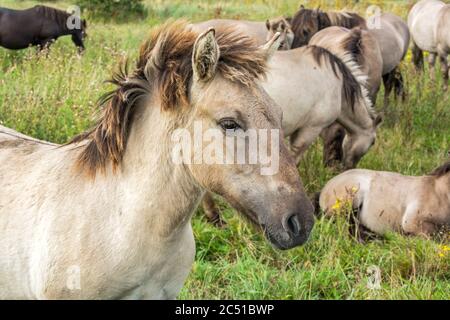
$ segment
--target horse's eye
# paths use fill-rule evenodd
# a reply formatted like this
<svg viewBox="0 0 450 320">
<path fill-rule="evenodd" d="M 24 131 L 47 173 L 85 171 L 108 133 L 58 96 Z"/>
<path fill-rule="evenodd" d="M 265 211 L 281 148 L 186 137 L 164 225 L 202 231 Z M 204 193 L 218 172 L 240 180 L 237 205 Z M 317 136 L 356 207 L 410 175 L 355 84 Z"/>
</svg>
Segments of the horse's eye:
<svg viewBox="0 0 450 320">
<path fill-rule="evenodd" d="M 241 128 L 233 119 L 222 119 L 219 123 L 219 124 L 222 128 L 222 129 L 226 131 L 230 130 L 235 131 Z"/>
</svg>

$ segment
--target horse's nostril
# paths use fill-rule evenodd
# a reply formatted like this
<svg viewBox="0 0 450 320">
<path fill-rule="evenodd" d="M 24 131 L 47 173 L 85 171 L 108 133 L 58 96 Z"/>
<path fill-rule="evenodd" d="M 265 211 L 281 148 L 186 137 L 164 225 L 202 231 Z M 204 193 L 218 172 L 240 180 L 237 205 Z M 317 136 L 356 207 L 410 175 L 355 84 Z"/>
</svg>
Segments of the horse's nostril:
<svg viewBox="0 0 450 320">
<path fill-rule="evenodd" d="M 291 234 L 295 236 L 298 236 L 300 233 L 301 228 L 300 223 L 296 214 L 295 214 L 288 216 L 283 222 L 283 226 L 286 231 Z"/>
</svg>

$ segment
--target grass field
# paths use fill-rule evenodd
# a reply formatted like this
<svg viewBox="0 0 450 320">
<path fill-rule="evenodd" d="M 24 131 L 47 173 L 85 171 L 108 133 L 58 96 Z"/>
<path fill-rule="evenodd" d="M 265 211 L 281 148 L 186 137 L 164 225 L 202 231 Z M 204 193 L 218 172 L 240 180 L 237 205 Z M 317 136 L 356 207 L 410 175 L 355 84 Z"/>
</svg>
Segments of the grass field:
<svg viewBox="0 0 450 320">
<path fill-rule="evenodd" d="M 450 252 L 442 250 L 447 240 L 428 240 L 392 234 L 366 244 L 360 244 L 349 235 L 347 217 L 320 218 L 307 245 L 285 252 L 276 251 L 266 242 L 258 231 L 248 227 L 231 208 L 221 201 L 221 207 L 228 225 L 225 229 L 218 229 L 206 223 L 199 210 L 193 220 L 197 249 L 197 258 L 180 298 L 187 299 L 450 299 Z M 92 125 L 98 97 L 109 88 L 103 84 L 122 56 L 135 56 L 150 27 L 172 17 L 197 21 L 214 17 L 225 17 L 247 19 L 261 19 L 296 12 L 299 1 L 256 0 L 232 1 L 183 0 L 155 1 L 148 0 L 149 15 L 146 20 L 117 24 L 111 23 L 89 22 L 87 50 L 82 58 L 78 57 L 69 37 L 58 40 L 47 57 L 38 57 L 34 49 L 13 52 L 0 48 L 0 123 L 37 138 L 62 143 Z M 408 98 L 406 102 L 392 103 L 380 128 L 376 145 L 364 158 L 358 167 L 394 171 L 410 175 L 421 175 L 429 172 L 443 162 L 450 147 L 450 96 L 441 91 L 441 80 L 431 81 L 428 73 L 421 75 L 415 74 L 408 56 L 402 67 L 407 80 Z M 300 174 L 309 193 L 317 192 L 336 173 L 322 166 L 321 143 L 317 142 L 309 150 L 299 168 Z M 309 6 L 321 4 L 323 8 L 350 8 L 363 13 L 369 2 L 406 17 L 411 1 L 361 1 L 355 6 L 353 1 L 303 1 Z M 33 5 L 38 1 L 0 0 L 0 6 L 23 8 Z M 381 288 L 370 288 L 371 273 L 367 270 L 375 266 L 381 271 Z M 65 9 L 71 3 L 64 1 L 53 1 L 45 4 Z"/>
</svg>

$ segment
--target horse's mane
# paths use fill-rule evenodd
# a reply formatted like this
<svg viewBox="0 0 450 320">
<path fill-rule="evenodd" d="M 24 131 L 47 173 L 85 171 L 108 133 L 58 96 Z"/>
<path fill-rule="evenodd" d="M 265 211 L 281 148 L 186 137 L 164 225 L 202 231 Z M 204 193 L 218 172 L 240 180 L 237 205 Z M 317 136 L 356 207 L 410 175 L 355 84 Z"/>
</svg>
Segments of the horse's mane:
<svg viewBox="0 0 450 320">
<path fill-rule="evenodd" d="M 441 177 L 449 173 L 450 173 L 450 160 L 448 160 L 448 161 L 439 167 L 434 170 L 430 175 L 438 177 Z"/>
<path fill-rule="evenodd" d="M 348 29 L 351 29 L 355 27 L 367 27 L 365 19 L 358 14 L 353 12 L 348 12 L 342 11 L 344 12 L 328 12 L 327 14 L 331 22 L 331 25 L 344 27 Z"/>
<path fill-rule="evenodd" d="M 41 5 L 37 5 L 33 8 L 41 15 L 51 20 L 55 21 L 58 25 L 64 29 L 67 29 L 67 19 L 71 16 L 68 12 L 50 7 L 45 6 Z"/>
<path fill-rule="evenodd" d="M 366 86 L 367 77 L 362 72 L 360 68 L 349 52 L 346 53 L 339 57 L 335 55 L 325 48 L 313 45 L 309 45 L 307 48 L 311 50 L 313 58 L 320 67 L 323 62 L 327 62 L 331 67 L 334 74 L 338 78 L 342 77 L 343 84 L 342 87 L 342 93 L 345 99 L 350 105 L 353 111 L 357 101 L 363 101 L 366 108 L 371 118 L 374 119 L 376 115 L 371 102 Z"/>
<path fill-rule="evenodd" d="M 342 45 L 342 49 L 346 51 L 347 52 L 351 53 L 352 57 L 359 62 L 360 66 L 362 63 L 361 59 L 364 59 L 362 43 L 362 30 L 359 28 L 353 28 L 348 34 L 347 38 L 343 41 Z"/>
<path fill-rule="evenodd" d="M 311 23 L 316 18 L 318 22 L 319 30 L 326 28 L 331 26 L 331 21 L 326 13 L 322 11 L 316 11 L 308 9 L 300 9 L 291 19 L 290 24 L 291 22 L 291 28 L 294 34 L 293 48 L 300 47 L 299 39 L 304 38 L 303 29 L 304 25 Z M 315 11 L 318 17 L 314 18 Z"/>
<path fill-rule="evenodd" d="M 356 13 L 348 12 L 327 12 L 317 9 L 317 10 L 301 8 L 292 18 L 290 22 L 292 30 L 294 33 L 294 37 L 293 48 L 300 46 L 300 41 L 305 35 L 303 34 L 305 25 L 309 25 L 315 20 L 317 20 L 318 26 L 318 30 L 321 30 L 331 26 L 339 26 L 351 29 L 358 26 L 362 27 L 366 27 L 365 19 Z"/>
<path fill-rule="evenodd" d="M 143 97 L 147 96 L 154 90 L 158 90 L 162 111 L 172 110 L 176 112 L 189 105 L 189 86 L 193 74 L 192 61 L 193 45 L 199 34 L 191 29 L 185 21 L 176 21 L 167 23 L 152 30 L 149 38 L 141 47 L 134 72 L 128 73 L 127 63 L 122 63 L 118 72 L 114 73 L 112 79 L 108 81 L 115 85 L 116 89 L 103 96 L 99 102 L 103 110 L 102 114 L 97 124 L 92 129 L 73 138 L 68 144 L 78 143 L 84 140 L 88 141 L 81 153 L 77 162 L 78 167 L 94 177 L 98 170 L 104 171 L 108 162 L 112 162 L 113 169 L 117 168 L 121 161 L 125 150 L 136 107 Z M 232 28 L 216 29 L 216 38 L 220 51 L 220 58 L 216 70 L 226 79 L 247 86 L 252 86 L 256 78 L 264 77 L 267 69 L 266 57 L 253 40 L 236 32 Z"/>
</svg>

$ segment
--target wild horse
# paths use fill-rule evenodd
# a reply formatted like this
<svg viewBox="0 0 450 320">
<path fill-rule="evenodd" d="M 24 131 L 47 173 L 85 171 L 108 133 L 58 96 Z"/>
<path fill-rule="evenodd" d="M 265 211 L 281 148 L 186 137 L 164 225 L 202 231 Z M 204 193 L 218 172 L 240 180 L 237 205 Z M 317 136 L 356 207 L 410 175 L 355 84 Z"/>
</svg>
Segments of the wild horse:
<svg viewBox="0 0 450 320">
<path fill-rule="evenodd" d="M 67 12 L 49 7 L 39 5 L 25 10 L 15 10 L 0 7 L 0 46 L 14 50 L 24 49 L 33 46 L 38 46 L 40 50 L 47 48 L 57 39 L 62 36 L 71 35 L 73 43 L 78 47 L 79 53 L 85 49 L 84 42 L 87 25 L 86 20 L 82 20 L 75 16 Z"/>
</svg>

